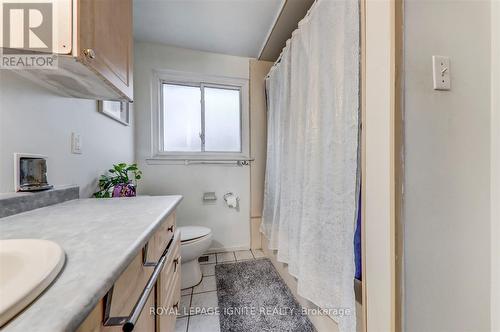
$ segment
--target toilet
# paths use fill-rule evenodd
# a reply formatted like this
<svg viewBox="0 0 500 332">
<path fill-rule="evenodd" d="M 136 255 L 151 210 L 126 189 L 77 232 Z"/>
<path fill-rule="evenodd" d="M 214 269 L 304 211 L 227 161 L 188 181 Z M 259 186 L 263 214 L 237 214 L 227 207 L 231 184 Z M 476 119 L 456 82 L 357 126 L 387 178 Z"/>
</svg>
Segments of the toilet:
<svg viewBox="0 0 500 332">
<path fill-rule="evenodd" d="M 212 233 L 210 228 L 198 226 L 186 226 L 177 228 L 181 231 L 181 288 L 183 289 L 192 287 L 200 283 L 202 278 L 202 275 L 198 258 L 210 247 L 212 240 Z"/>
</svg>

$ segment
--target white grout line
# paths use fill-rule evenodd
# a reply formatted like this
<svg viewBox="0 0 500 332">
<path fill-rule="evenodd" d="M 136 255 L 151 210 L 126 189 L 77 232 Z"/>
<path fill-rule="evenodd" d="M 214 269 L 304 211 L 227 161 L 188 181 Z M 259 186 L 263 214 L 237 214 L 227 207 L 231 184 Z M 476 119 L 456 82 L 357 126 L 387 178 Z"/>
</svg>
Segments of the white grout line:
<svg viewBox="0 0 500 332">
<path fill-rule="evenodd" d="M 212 290 L 210 291 L 205 291 L 197 293 L 192 294 L 192 295 L 205 294 L 203 293 L 217 292 L 217 290 Z"/>
</svg>

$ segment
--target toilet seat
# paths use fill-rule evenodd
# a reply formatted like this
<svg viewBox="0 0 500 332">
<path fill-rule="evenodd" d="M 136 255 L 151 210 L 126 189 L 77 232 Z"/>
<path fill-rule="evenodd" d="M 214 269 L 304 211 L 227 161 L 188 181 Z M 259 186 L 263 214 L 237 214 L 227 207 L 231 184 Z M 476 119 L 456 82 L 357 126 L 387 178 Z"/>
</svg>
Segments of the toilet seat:
<svg viewBox="0 0 500 332">
<path fill-rule="evenodd" d="M 195 242 L 211 234 L 211 230 L 209 228 L 200 226 L 182 226 L 184 227 L 179 227 L 179 228 L 181 232 L 181 245 L 184 244 Z"/>
</svg>

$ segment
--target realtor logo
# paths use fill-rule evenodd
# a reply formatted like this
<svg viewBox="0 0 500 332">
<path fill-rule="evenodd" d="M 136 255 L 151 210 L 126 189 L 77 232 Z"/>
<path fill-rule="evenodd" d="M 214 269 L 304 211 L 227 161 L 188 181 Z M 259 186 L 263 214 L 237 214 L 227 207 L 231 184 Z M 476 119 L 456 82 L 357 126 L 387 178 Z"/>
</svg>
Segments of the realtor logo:
<svg viewBox="0 0 500 332">
<path fill-rule="evenodd" d="M 47 53 L 52 52 L 52 3 L 3 3 L 3 39 L 4 47 L 18 49 L 22 49 L 28 51 L 34 51 Z"/>
<path fill-rule="evenodd" d="M 4 2 L 2 8 L 2 27 L 3 32 L 2 51 L 0 65 L 1 68 L 15 69 L 44 68 L 55 68 L 56 56 L 51 54 L 53 51 L 53 4 L 50 2 L 43 3 L 39 2 L 35 3 L 16 3 Z"/>
</svg>

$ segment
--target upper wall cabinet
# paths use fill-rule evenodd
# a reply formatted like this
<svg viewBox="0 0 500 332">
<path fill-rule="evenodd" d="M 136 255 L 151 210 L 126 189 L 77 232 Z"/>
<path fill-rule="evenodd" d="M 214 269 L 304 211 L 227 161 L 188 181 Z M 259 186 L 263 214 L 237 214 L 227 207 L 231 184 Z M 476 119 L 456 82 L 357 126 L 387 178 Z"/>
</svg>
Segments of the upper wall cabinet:
<svg viewBox="0 0 500 332">
<path fill-rule="evenodd" d="M 20 70 L 14 68 L 15 72 L 54 90 L 58 93 L 67 96 L 93 99 L 133 101 L 133 43 L 132 20 L 132 0 L 52 0 L 50 10 L 53 14 L 47 15 L 43 7 L 36 6 L 30 7 L 20 0 L 9 8 L 3 7 L 4 15 L 12 21 L 19 20 L 10 29 L 8 41 L 4 39 L 2 48 L 12 53 L 31 52 L 43 52 L 45 50 L 31 46 L 34 36 L 41 46 L 51 45 L 50 53 L 57 54 L 55 66 L 49 67 L 37 66 Z M 51 20 L 52 34 L 43 33 L 43 23 Z M 16 32 L 15 26 L 27 25 Z M 45 37 L 49 42 L 43 44 Z"/>
<path fill-rule="evenodd" d="M 133 52 L 132 21 L 132 0 L 79 0 L 79 15 L 78 34 L 79 38 L 78 49 L 78 58 L 86 65 L 100 75 L 126 97 L 132 100 L 133 90 L 132 76 Z"/>
</svg>

